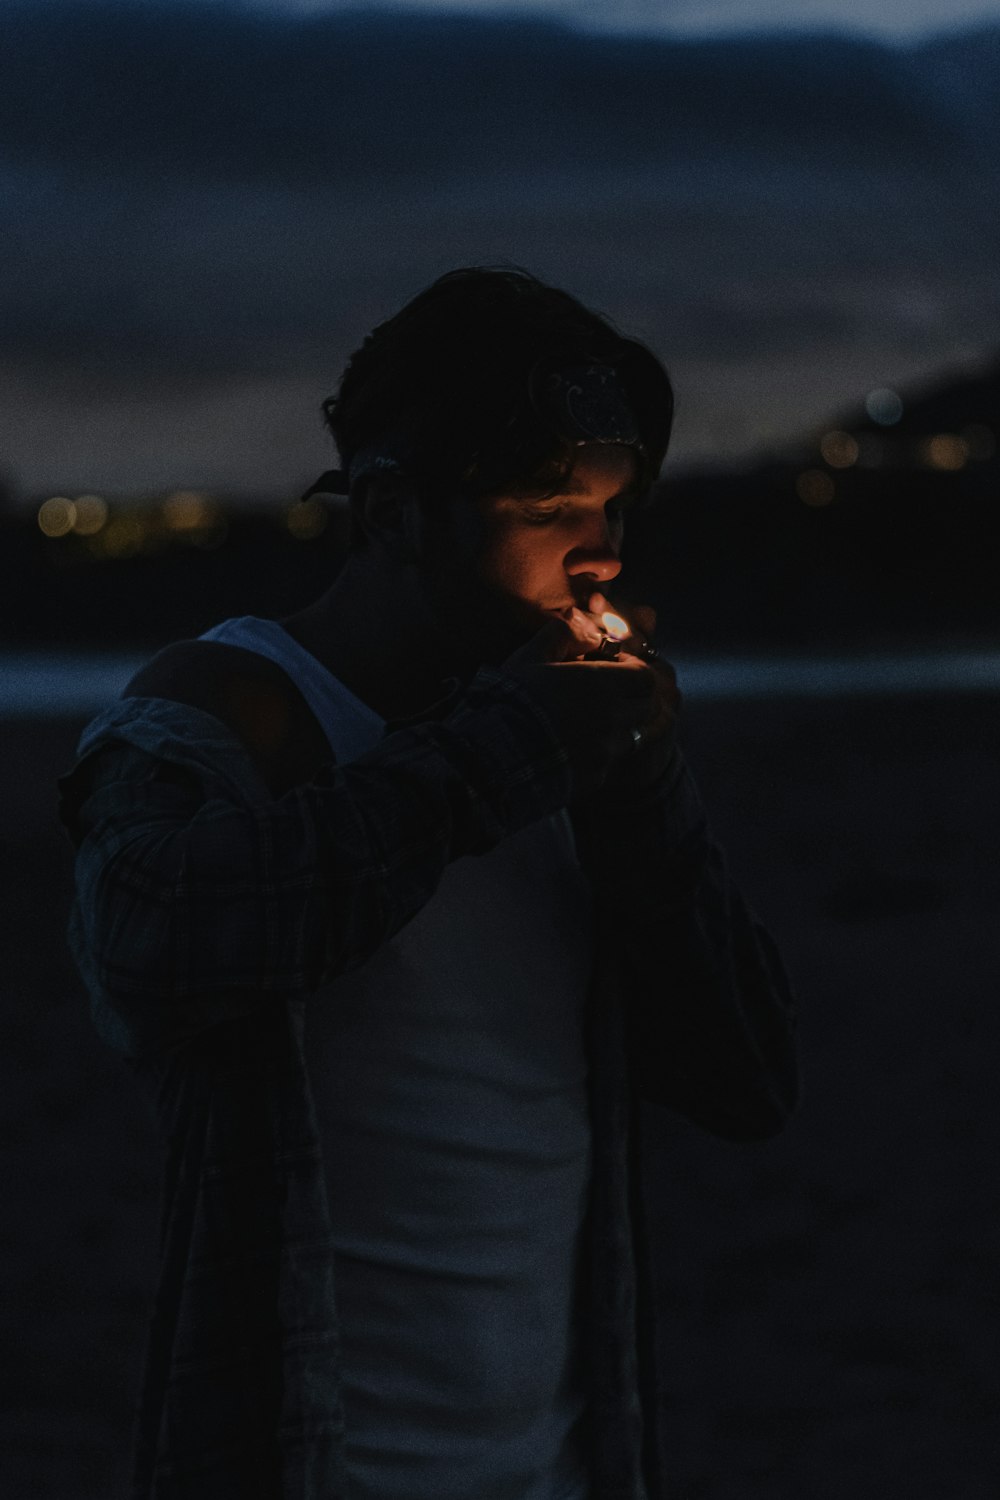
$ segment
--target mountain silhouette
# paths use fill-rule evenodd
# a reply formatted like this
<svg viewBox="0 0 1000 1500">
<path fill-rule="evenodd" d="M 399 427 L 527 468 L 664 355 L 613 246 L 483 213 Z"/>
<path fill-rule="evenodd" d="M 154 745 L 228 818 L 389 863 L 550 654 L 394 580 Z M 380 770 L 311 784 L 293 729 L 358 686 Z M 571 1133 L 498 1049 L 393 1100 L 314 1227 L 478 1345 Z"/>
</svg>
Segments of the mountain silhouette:
<svg viewBox="0 0 1000 1500">
<path fill-rule="evenodd" d="M 297 18 L 220 5 L 9 0 L 0 23 L 0 226 L 6 270 L 0 282 L 0 460 L 30 489 L 49 482 L 119 487 L 173 482 L 271 486 L 295 464 L 323 467 L 317 407 L 366 330 L 451 265 L 512 261 L 566 287 L 654 345 L 677 378 L 676 454 L 744 453 L 785 439 L 855 394 L 977 357 L 1000 320 L 1000 30 L 988 28 L 903 49 L 849 35 L 768 35 L 695 41 L 599 36 L 543 22 L 361 12 Z M 249 389 L 264 419 L 247 428 Z"/>
</svg>

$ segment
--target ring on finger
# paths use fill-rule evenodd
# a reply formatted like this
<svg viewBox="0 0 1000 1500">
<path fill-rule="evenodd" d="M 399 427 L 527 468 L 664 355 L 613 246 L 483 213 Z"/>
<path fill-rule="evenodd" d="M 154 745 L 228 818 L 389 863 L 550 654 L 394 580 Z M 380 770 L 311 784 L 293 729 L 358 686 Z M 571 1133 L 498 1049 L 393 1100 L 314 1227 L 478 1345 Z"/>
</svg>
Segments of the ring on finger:
<svg viewBox="0 0 1000 1500">
<path fill-rule="evenodd" d="M 631 728 L 630 733 L 632 739 L 633 749 L 637 750 L 640 749 L 643 742 L 643 734 L 641 730 L 637 728 Z"/>
</svg>

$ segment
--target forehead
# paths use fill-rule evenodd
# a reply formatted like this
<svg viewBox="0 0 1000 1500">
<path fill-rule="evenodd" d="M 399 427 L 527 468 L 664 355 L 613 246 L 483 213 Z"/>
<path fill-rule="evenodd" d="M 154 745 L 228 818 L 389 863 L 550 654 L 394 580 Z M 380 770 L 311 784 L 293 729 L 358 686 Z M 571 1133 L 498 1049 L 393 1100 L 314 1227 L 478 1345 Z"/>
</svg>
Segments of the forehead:
<svg viewBox="0 0 1000 1500">
<path fill-rule="evenodd" d="M 546 495 L 578 497 L 583 501 L 603 506 L 613 498 L 627 493 L 638 478 L 640 465 L 637 455 L 630 448 L 615 444 L 588 443 L 576 449 L 571 469 L 563 482 Z M 478 498 L 471 507 L 466 502 L 455 507 L 460 522 L 471 514 L 487 517 L 519 512 L 538 498 L 511 491 Z"/>
<path fill-rule="evenodd" d="M 638 457 L 630 448 L 616 444 L 604 444 L 588 443 L 579 448 L 565 488 L 568 493 L 586 491 L 611 485 L 614 490 L 626 489 L 636 478 L 638 473 Z"/>
</svg>

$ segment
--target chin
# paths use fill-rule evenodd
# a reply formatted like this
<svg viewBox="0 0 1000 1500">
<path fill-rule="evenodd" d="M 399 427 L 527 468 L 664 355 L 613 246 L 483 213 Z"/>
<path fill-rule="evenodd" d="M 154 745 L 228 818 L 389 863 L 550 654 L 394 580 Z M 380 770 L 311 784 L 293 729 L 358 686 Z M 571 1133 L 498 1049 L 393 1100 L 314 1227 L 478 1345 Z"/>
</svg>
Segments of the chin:
<svg viewBox="0 0 1000 1500">
<path fill-rule="evenodd" d="M 550 607 L 484 586 L 475 599 L 466 599 L 464 609 L 449 611 L 449 625 L 444 632 L 445 637 L 455 648 L 454 659 L 460 659 L 464 667 L 474 669 L 480 665 L 499 666 L 514 652 L 529 642 L 536 633 L 554 617 L 566 617 L 569 608 Z"/>
</svg>

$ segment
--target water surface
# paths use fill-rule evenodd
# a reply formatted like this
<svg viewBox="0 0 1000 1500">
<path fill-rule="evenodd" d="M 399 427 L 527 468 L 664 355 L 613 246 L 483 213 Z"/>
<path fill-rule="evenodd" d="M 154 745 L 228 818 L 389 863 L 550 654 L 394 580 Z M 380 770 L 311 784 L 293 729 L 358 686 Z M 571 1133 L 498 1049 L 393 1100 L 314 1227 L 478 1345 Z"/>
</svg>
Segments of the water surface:
<svg viewBox="0 0 1000 1500">
<path fill-rule="evenodd" d="M 904 695 L 918 693 L 991 693 L 1000 690 L 1000 652 L 967 650 L 825 658 L 752 656 L 672 657 L 684 697 L 693 701 L 787 697 L 808 698 Z M 130 678 L 153 653 L 77 653 L 41 648 L 0 652 L 0 718 L 45 718 L 96 714 L 117 697 Z"/>
</svg>

